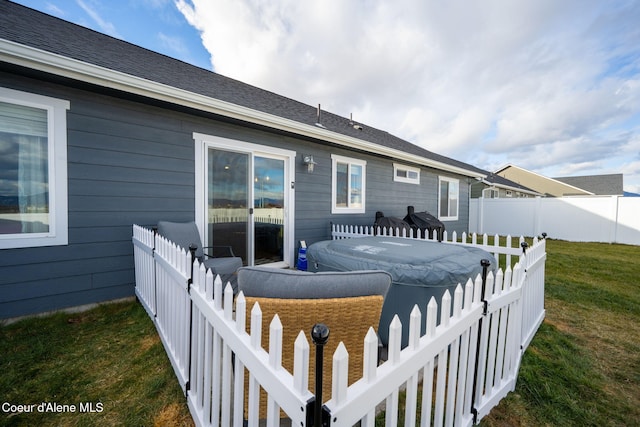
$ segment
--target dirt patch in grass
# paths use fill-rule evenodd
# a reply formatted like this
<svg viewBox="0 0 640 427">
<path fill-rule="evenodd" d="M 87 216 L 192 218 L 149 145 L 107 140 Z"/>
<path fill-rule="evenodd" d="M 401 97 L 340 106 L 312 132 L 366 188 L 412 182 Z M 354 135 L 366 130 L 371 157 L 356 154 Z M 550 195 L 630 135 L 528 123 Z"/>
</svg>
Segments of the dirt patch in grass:
<svg viewBox="0 0 640 427">
<path fill-rule="evenodd" d="M 140 342 L 139 352 L 144 353 L 148 351 L 154 346 L 161 344 L 161 342 L 159 336 L 148 336 L 143 338 Z"/>
<path fill-rule="evenodd" d="M 189 416 L 185 416 L 184 412 L 181 406 L 175 403 L 172 403 L 162 408 L 158 414 L 154 417 L 153 424 L 155 427 L 176 426 L 182 426 L 186 427 L 195 425 L 191 417 Z"/>
</svg>

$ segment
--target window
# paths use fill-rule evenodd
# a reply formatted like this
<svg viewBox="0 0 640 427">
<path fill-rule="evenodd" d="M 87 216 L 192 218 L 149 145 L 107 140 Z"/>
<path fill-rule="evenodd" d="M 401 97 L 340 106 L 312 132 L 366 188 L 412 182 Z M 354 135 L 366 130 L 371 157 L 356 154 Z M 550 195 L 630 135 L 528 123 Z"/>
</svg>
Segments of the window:
<svg viewBox="0 0 640 427">
<path fill-rule="evenodd" d="M 332 155 L 332 213 L 365 213 L 365 193 L 366 161 L 348 158 L 336 155 Z"/>
<path fill-rule="evenodd" d="M 420 169 L 395 163 L 394 164 L 394 181 L 415 184 L 420 185 Z"/>
<path fill-rule="evenodd" d="M 486 198 L 499 198 L 499 190 L 498 190 L 494 188 L 487 188 L 483 190 L 483 197 Z"/>
<path fill-rule="evenodd" d="M 68 243 L 67 186 L 67 164 L 66 111 L 69 107 L 68 101 L 8 89 L 0 87 L 0 249 L 57 245 L 64 245 Z"/>
<path fill-rule="evenodd" d="M 439 179 L 439 219 L 444 220 L 458 220 L 459 195 L 459 181 L 456 179 L 441 177 Z"/>
</svg>

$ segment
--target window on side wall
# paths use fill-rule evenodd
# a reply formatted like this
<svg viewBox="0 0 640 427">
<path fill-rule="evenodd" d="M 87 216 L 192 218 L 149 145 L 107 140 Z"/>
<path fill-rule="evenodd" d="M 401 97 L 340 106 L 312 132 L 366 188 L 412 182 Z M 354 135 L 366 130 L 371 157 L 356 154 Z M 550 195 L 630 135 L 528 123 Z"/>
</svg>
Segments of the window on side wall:
<svg viewBox="0 0 640 427">
<path fill-rule="evenodd" d="M 66 245 L 68 241 L 67 186 L 67 148 L 66 111 L 69 107 L 69 101 L 4 88 L 0 88 L 0 249 L 60 245 Z"/>
<path fill-rule="evenodd" d="M 439 177 L 439 220 L 458 220 L 459 200 L 459 180 L 445 177 Z"/>
<path fill-rule="evenodd" d="M 495 198 L 499 198 L 499 192 L 497 189 L 491 188 L 487 188 L 483 190 L 483 197 L 486 198 L 491 198 L 491 199 Z"/>
<path fill-rule="evenodd" d="M 394 181 L 415 184 L 420 185 L 420 169 L 418 168 L 403 165 L 394 163 Z"/>
<path fill-rule="evenodd" d="M 336 155 L 332 155 L 332 214 L 349 213 L 365 213 L 366 176 L 366 161 Z"/>
</svg>

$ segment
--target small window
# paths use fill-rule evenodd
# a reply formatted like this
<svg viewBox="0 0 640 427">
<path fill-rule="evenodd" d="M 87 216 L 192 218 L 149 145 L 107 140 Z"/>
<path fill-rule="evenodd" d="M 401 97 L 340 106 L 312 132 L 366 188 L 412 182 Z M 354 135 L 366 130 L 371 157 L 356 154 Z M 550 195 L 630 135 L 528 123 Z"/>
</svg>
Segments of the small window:
<svg viewBox="0 0 640 427">
<path fill-rule="evenodd" d="M 0 249 L 57 245 L 64 245 L 68 243 L 67 182 L 67 170 L 66 111 L 69 107 L 68 101 L 2 88 L 0 88 Z"/>
<path fill-rule="evenodd" d="M 439 179 L 439 218 L 442 220 L 458 220 L 459 196 L 459 181 L 456 179 L 441 177 Z"/>
<path fill-rule="evenodd" d="M 366 171 L 366 161 L 344 157 L 336 155 L 332 155 L 332 213 L 365 213 Z"/>
<path fill-rule="evenodd" d="M 513 195 L 512 191 L 508 190 L 506 192 L 506 197 L 513 197 Z"/>
<path fill-rule="evenodd" d="M 394 163 L 394 181 L 415 184 L 420 185 L 420 169 L 412 167 Z"/>
<path fill-rule="evenodd" d="M 491 198 L 491 199 L 495 198 L 499 198 L 499 192 L 497 189 L 493 188 L 488 188 L 483 190 L 483 197 L 486 198 Z"/>
</svg>

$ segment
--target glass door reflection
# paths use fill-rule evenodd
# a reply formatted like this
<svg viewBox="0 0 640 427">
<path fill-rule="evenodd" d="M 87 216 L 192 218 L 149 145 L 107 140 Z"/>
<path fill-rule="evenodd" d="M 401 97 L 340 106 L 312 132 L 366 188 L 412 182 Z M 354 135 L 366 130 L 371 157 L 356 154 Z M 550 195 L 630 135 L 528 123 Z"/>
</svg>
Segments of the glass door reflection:
<svg viewBox="0 0 640 427">
<path fill-rule="evenodd" d="M 282 159 L 254 156 L 254 185 L 253 194 L 254 200 L 253 204 L 254 208 L 253 220 L 254 228 L 254 263 L 258 265 L 283 261 L 285 197 L 284 192 L 284 179 L 285 163 Z"/>
<path fill-rule="evenodd" d="M 208 201 L 207 222 L 208 228 L 207 233 L 209 245 L 217 247 L 215 254 L 219 256 L 228 256 L 228 252 L 224 252 L 226 246 L 232 248 L 234 255 L 242 258 L 244 265 L 248 265 L 250 261 L 249 254 L 249 206 L 250 154 L 209 148 L 208 157 L 208 174 L 207 185 Z"/>
</svg>

